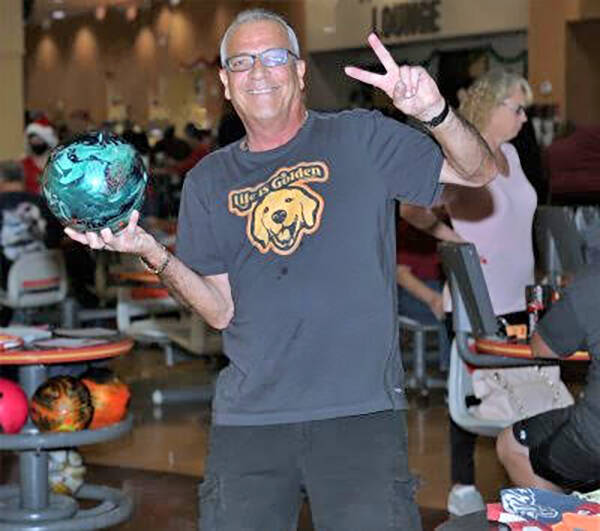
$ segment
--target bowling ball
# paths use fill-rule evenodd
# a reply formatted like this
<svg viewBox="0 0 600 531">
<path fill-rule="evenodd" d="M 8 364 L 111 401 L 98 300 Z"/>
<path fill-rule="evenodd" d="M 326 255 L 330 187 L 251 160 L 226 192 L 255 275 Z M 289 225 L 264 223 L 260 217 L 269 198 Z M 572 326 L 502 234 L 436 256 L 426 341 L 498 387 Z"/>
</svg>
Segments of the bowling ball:
<svg viewBox="0 0 600 531">
<path fill-rule="evenodd" d="M 91 368 L 81 375 L 80 379 L 86 386 L 90 393 L 94 410 L 91 423 L 88 428 L 95 429 L 102 428 L 121 421 L 127 413 L 131 394 L 128 386 L 117 377 L 110 369 L 104 368 Z"/>
<path fill-rule="evenodd" d="M 93 407 L 90 394 L 86 386 L 76 378 L 69 376 L 56 376 L 49 379 L 36 390 L 32 398 L 30 406 L 30 415 L 33 422 L 41 431 L 77 431 L 86 428 L 90 423 L 93 413 Z"/>
<path fill-rule="evenodd" d="M 79 231 L 98 231 L 106 227 L 116 232 L 125 227 L 133 209 L 140 209 L 143 203 L 148 174 L 142 159 L 134 147 L 118 136 L 106 131 L 88 132 L 54 148 L 41 177 L 42 190 L 50 209 L 62 224 Z"/>
<path fill-rule="evenodd" d="M 0 378 L 0 432 L 7 434 L 13 434 L 19 432 L 27 420 L 28 404 L 28 400 L 26 394 L 20 386 L 11 380 Z"/>
</svg>

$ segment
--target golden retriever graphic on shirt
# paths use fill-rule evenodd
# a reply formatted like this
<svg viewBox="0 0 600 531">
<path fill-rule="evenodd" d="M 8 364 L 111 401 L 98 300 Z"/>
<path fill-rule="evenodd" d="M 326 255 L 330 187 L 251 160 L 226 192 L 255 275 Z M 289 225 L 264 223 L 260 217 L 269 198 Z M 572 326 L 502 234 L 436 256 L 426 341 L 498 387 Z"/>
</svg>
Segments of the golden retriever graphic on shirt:
<svg viewBox="0 0 600 531">
<path fill-rule="evenodd" d="M 246 233 L 251 243 L 263 254 L 272 251 L 281 255 L 290 255 L 296 250 L 305 234 L 314 234 L 320 225 L 324 204 L 323 198 L 309 186 L 309 182 L 325 182 L 329 176 L 328 166 L 322 162 L 303 162 L 291 167 L 281 168 L 275 171 L 268 180 L 253 187 L 229 192 L 228 210 L 233 214 L 247 217 Z"/>
</svg>

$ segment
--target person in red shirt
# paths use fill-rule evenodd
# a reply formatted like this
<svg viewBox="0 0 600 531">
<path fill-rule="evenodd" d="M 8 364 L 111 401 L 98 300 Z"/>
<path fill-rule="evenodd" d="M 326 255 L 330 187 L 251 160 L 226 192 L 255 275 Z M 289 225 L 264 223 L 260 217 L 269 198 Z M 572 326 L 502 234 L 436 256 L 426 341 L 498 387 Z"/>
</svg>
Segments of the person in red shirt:
<svg viewBox="0 0 600 531">
<path fill-rule="evenodd" d="M 184 177 L 186 173 L 190 170 L 205 156 L 211 151 L 211 146 L 212 142 L 211 131 L 207 129 L 200 129 L 196 127 L 190 122 L 185 126 L 186 139 L 192 150 L 190 154 L 184 159 L 173 166 L 170 170 L 175 172 Z"/>
<path fill-rule="evenodd" d="M 397 262 L 396 279 L 399 287 L 398 294 L 398 305 L 399 313 L 427 325 L 434 324 L 443 321 L 445 315 L 443 306 L 442 289 L 444 278 L 440 260 L 437 251 L 438 240 L 407 222 L 402 216 L 413 213 L 414 208 L 407 204 L 402 204 L 398 210 L 397 243 Z M 439 366 L 441 371 L 447 371 L 449 365 L 450 345 L 447 332 L 445 326 L 440 326 L 439 333 Z M 409 218 L 416 224 L 415 216 L 419 215 L 419 209 Z M 456 235 L 451 235 L 449 230 L 449 235 L 444 236 L 451 240 L 458 239 Z"/>
<path fill-rule="evenodd" d="M 58 143 L 58 138 L 53 127 L 45 117 L 41 117 L 27 125 L 25 131 L 27 156 L 20 161 L 23 168 L 25 192 L 36 194 L 40 194 L 40 184 L 39 180 L 42 172 L 48 160 L 51 151 Z"/>
<path fill-rule="evenodd" d="M 591 194 L 596 199 L 600 192 L 600 125 L 579 125 L 570 135 L 555 139 L 545 151 L 545 160 L 549 173 L 551 197 L 572 203 L 579 199 L 589 202 Z"/>
</svg>

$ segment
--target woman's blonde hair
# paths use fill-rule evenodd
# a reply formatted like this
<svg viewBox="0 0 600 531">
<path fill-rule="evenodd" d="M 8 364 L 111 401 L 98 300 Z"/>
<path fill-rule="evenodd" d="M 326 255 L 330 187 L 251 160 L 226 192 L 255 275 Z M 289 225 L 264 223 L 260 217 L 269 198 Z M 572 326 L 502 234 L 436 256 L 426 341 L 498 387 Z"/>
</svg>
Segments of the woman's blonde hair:
<svg viewBox="0 0 600 531">
<path fill-rule="evenodd" d="M 521 88 L 525 97 L 525 105 L 531 104 L 533 98 L 531 88 L 525 78 L 511 71 L 499 68 L 488 71 L 478 78 L 467 90 L 459 106 L 459 112 L 481 132 L 487 126 L 492 109 L 508 98 L 515 87 Z"/>
</svg>

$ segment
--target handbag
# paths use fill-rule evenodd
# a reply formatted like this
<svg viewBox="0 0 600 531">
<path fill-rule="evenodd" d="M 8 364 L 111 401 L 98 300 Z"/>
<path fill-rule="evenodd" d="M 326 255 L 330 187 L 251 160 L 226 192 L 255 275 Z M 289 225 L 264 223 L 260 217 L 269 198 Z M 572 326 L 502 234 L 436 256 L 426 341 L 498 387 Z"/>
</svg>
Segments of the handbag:
<svg viewBox="0 0 600 531">
<path fill-rule="evenodd" d="M 475 397 L 480 401 L 478 405 L 470 406 L 470 412 L 479 418 L 487 420 L 495 420 L 509 424 L 551 410 L 566 407 L 573 404 L 574 400 L 570 392 L 560 378 L 560 368 L 556 365 L 549 366 L 534 366 L 510 368 L 482 369 L 475 369 L 472 374 L 472 384 Z"/>
</svg>

